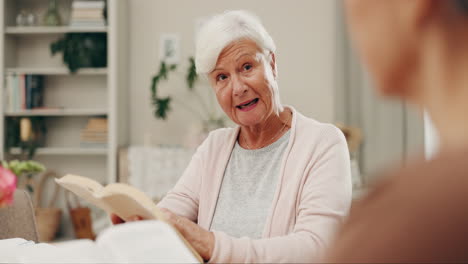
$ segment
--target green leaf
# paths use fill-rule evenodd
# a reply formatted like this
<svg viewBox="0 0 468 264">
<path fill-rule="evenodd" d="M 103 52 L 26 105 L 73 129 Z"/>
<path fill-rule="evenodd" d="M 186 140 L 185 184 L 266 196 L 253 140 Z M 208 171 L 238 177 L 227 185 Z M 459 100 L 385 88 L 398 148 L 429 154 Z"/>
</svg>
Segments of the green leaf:
<svg viewBox="0 0 468 264">
<path fill-rule="evenodd" d="M 157 102 L 157 108 L 155 113 L 157 117 L 158 117 L 164 120 L 167 118 L 167 114 L 170 109 L 170 104 L 171 98 L 169 97 L 165 97 L 167 98 L 158 99 Z"/>
<path fill-rule="evenodd" d="M 186 78 L 187 84 L 189 88 L 190 89 L 192 90 L 196 81 L 197 81 L 198 77 L 196 70 L 195 61 L 193 57 L 190 57 L 189 60 L 189 65 L 188 72 Z"/>
<path fill-rule="evenodd" d="M 53 56 L 57 53 L 62 53 L 63 57 L 63 61 L 68 67 L 71 73 L 75 73 L 79 68 L 88 67 L 106 67 L 107 63 L 107 33 L 67 33 L 60 39 L 50 44 L 50 49 Z"/>
<path fill-rule="evenodd" d="M 162 98 L 158 97 L 157 93 L 158 91 L 158 86 L 161 80 L 167 80 L 168 78 L 169 72 L 173 71 L 177 68 L 177 64 L 172 64 L 168 66 L 163 60 L 160 64 L 160 69 L 156 75 L 152 77 L 151 88 L 150 86 L 151 92 L 151 102 L 154 107 L 154 113 L 155 117 L 161 119 L 165 120 L 170 109 L 170 105 L 171 99 L 170 97 Z"/>
</svg>

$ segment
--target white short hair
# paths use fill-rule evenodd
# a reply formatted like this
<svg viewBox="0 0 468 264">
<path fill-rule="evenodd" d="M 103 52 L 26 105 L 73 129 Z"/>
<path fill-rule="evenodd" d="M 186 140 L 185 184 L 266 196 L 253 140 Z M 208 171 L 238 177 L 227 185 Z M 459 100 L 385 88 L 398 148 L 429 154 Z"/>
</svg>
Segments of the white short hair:
<svg viewBox="0 0 468 264">
<path fill-rule="evenodd" d="M 221 14 L 214 16 L 203 25 L 198 34 L 196 42 L 196 51 L 195 60 L 197 73 L 206 74 L 210 73 L 214 68 L 218 58 L 223 49 L 234 41 L 242 39 L 248 39 L 253 41 L 264 51 L 275 52 L 276 48 L 274 41 L 265 29 L 258 17 L 246 11 L 240 10 L 235 11 L 227 11 Z"/>
</svg>

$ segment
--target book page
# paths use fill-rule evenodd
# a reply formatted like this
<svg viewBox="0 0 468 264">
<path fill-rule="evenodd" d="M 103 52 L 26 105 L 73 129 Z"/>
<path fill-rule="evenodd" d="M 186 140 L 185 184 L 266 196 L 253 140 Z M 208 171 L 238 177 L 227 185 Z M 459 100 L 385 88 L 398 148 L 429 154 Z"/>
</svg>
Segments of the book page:
<svg viewBox="0 0 468 264">
<path fill-rule="evenodd" d="M 104 187 L 95 181 L 85 177 L 74 175 L 66 175 L 60 179 L 56 179 L 57 183 L 89 202 L 103 209 L 109 213 L 114 213 L 124 220 L 128 221 L 130 217 L 138 215 L 146 219 L 163 219 L 163 217 L 156 205 L 150 197 L 143 192 L 127 184 L 119 183 L 109 184 L 108 186 Z"/>
<path fill-rule="evenodd" d="M 57 248 L 49 244 L 43 243 L 26 243 L 24 244 L 12 245 L 8 248 L 2 248 L 0 256 L 0 262 L 3 263 L 57 263 L 50 256 L 55 256 L 58 251 Z"/>
<path fill-rule="evenodd" d="M 59 249 L 54 258 L 56 260 L 60 259 L 64 263 L 114 263 L 115 261 L 112 257 L 110 253 L 106 251 L 101 248 L 93 241 L 89 239 L 77 239 L 79 240 L 74 240 L 63 242 L 55 246 Z"/>
<path fill-rule="evenodd" d="M 121 183 L 115 183 L 107 186 L 96 195 L 104 200 L 111 210 L 124 220 L 128 220 L 132 216 L 137 215 L 141 216 L 145 219 L 163 219 L 163 217 L 156 205 L 150 197 L 141 191 L 129 185 Z"/>
<path fill-rule="evenodd" d="M 110 253 L 113 259 L 119 263 L 200 263 L 197 259 L 187 247 L 178 235 L 170 225 L 161 221 L 145 221 L 131 222 L 114 226 L 106 230 L 97 238 L 96 242 L 100 248 Z"/>
<path fill-rule="evenodd" d="M 22 243 L 10 243 L 13 241 L 4 241 L 0 240 L 0 244 L 4 245 L 9 244 L 9 248 L 1 247 L 0 263 L 110 263 L 114 262 L 110 255 L 97 246 L 93 241 L 83 239 L 81 240 L 75 240 L 68 242 L 63 242 L 58 245 L 54 245 L 43 243 L 39 243 L 37 244 L 31 241 L 25 241 Z"/>
<path fill-rule="evenodd" d="M 91 179 L 85 177 L 74 175 L 69 174 L 59 179 L 54 179 L 58 184 L 82 198 L 88 202 L 95 205 L 109 213 L 113 212 L 110 209 L 100 198 L 96 197 L 96 194 L 100 192 L 103 188 L 103 186 L 97 182 Z"/>
</svg>

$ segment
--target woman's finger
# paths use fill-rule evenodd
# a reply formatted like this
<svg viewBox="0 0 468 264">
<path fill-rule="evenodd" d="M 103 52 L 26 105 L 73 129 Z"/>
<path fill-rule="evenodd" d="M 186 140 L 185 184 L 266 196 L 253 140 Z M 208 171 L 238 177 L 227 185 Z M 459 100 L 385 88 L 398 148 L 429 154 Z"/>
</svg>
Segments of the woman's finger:
<svg viewBox="0 0 468 264">
<path fill-rule="evenodd" d="M 132 216 L 131 216 L 128 221 L 130 221 L 130 222 L 143 220 L 143 217 L 136 215 Z"/>
<path fill-rule="evenodd" d="M 112 213 L 110 216 L 112 224 L 116 225 L 117 224 L 125 223 L 125 221 L 121 218 L 115 214 Z"/>
</svg>

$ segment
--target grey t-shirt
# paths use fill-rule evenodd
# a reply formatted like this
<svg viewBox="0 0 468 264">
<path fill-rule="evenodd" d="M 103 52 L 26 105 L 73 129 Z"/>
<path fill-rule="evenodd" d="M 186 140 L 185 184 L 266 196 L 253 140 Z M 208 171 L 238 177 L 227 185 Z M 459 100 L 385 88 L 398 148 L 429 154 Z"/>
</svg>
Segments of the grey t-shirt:
<svg viewBox="0 0 468 264">
<path fill-rule="evenodd" d="M 231 236 L 239 238 L 245 236 L 251 238 L 261 238 L 267 216 L 270 210 L 276 189 L 282 158 L 289 141 L 290 129 L 279 139 L 275 142 L 263 148 L 254 150 L 243 149 L 237 141 L 225 171 L 210 230 L 222 231 Z"/>
</svg>

